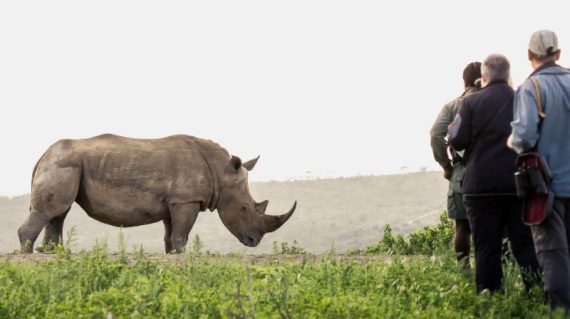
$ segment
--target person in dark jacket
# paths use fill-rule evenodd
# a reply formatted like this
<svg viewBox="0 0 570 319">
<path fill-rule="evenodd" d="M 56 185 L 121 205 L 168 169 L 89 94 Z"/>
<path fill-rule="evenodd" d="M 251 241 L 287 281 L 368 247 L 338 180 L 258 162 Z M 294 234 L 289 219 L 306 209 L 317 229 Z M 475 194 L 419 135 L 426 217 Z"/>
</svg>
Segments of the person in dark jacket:
<svg viewBox="0 0 570 319">
<path fill-rule="evenodd" d="M 509 86 L 510 68 L 509 61 L 503 55 L 493 54 L 485 59 L 482 66 L 483 89 L 465 98 L 458 114 L 448 129 L 448 140 L 456 150 L 465 150 L 466 168 L 462 185 L 462 189 L 474 240 L 477 291 L 482 291 L 486 289 L 492 292 L 502 289 L 501 249 L 503 231 L 506 229 L 514 257 L 522 269 L 525 286 L 529 289 L 539 276 L 540 271 L 534 250 L 530 229 L 522 222 L 522 203 L 516 196 L 514 178 L 516 153 L 507 147 L 506 142 L 511 131 L 510 124 L 513 118 L 513 104 L 514 90 Z"/>
<path fill-rule="evenodd" d="M 449 180 L 449 185 L 447 197 L 447 212 L 449 217 L 455 221 L 455 229 L 454 248 L 458 262 L 463 269 L 469 269 L 469 260 L 471 236 L 471 232 L 465 209 L 463 202 L 463 196 L 460 184 L 465 168 L 462 158 L 462 152 L 457 152 L 452 149 L 448 150 L 448 146 L 445 139 L 449 124 L 451 124 L 457 113 L 460 105 L 463 99 L 480 89 L 481 71 L 481 62 L 471 62 L 463 70 L 464 91 L 461 95 L 444 105 L 437 117 L 430 131 L 431 141 L 431 146 L 434 158 L 444 170 L 444 178 Z M 452 159 L 448 154 L 452 155 Z"/>
</svg>

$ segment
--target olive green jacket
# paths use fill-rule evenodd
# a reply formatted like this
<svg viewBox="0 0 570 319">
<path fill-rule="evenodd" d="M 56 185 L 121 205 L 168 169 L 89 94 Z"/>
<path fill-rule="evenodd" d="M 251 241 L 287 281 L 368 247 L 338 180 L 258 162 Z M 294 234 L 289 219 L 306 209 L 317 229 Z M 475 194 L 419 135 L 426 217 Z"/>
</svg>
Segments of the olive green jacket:
<svg viewBox="0 0 570 319">
<path fill-rule="evenodd" d="M 465 92 L 459 97 L 458 97 L 444 105 L 437 117 L 430 131 L 431 139 L 431 146 L 434 158 L 444 170 L 452 170 L 452 175 L 450 181 L 450 192 L 456 192 L 461 193 L 461 181 L 465 168 L 463 164 L 458 163 L 453 166 L 447 150 L 448 147 L 445 138 L 447 134 L 448 125 L 452 123 L 461 105 L 463 98 L 477 91 L 477 88 L 467 88 Z"/>
</svg>

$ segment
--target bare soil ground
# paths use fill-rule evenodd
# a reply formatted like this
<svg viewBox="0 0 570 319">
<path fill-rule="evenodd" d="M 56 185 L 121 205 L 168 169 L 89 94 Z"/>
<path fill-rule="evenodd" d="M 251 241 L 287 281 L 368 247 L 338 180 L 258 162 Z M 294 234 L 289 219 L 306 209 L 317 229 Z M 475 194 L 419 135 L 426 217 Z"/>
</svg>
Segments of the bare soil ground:
<svg viewBox="0 0 570 319">
<path fill-rule="evenodd" d="M 331 259 L 339 261 L 354 261 L 358 263 L 364 263 L 370 261 L 383 261 L 390 262 L 393 257 L 386 255 L 376 255 L 372 256 L 364 255 L 331 255 L 327 254 L 323 255 L 308 254 L 284 255 L 260 254 L 262 255 L 240 255 L 236 256 L 228 255 L 203 255 L 193 256 L 184 254 L 178 255 L 157 253 L 155 254 L 144 254 L 145 258 L 155 261 L 159 261 L 169 263 L 184 263 L 190 258 L 211 260 L 215 259 L 224 260 L 229 260 L 233 259 L 242 260 L 248 264 L 267 265 L 277 262 L 300 262 L 304 260 L 308 262 L 316 262 L 325 259 Z M 42 253 L 26 254 L 20 254 L 11 253 L 7 254 L 0 254 L 0 260 L 18 263 L 32 263 L 53 261 L 57 258 L 57 254 L 46 254 Z M 138 257 L 134 254 L 127 254 L 126 257 L 129 263 L 135 263 Z M 120 259 L 120 254 L 110 254 L 109 259 Z M 405 260 L 411 257 L 407 256 L 404 256 L 400 259 Z M 70 258 L 76 258 L 80 255 L 75 254 Z M 419 258 L 419 256 L 414 256 L 414 258 Z"/>
<path fill-rule="evenodd" d="M 385 223 L 391 224 L 394 232 L 406 234 L 437 221 L 439 213 L 446 207 L 447 184 L 439 172 L 424 172 L 398 175 L 380 176 L 368 176 L 318 180 L 279 182 L 253 182 L 250 186 L 253 197 L 258 201 L 269 199 L 268 214 L 279 214 L 287 212 L 294 200 L 298 200 L 298 208 L 291 220 L 276 232 L 267 234 L 257 248 L 246 248 L 223 226 L 216 212 L 205 212 L 201 213 L 190 235 L 189 245 L 195 236 L 199 235 L 205 251 L 224 253 L 236 252 L 247 255 L 272 253 L 273 242 L 297 241 L 297 245 L 313 253 L 322 253 L 330 251 L 343 252 L 350 249 L 364 248 L 380 240 Z M 132 251 L 132 246 L 142 246 L 146 253 L 163 253 L 163 228 L 162 223 L 123 229 L 103 224 L 88 217 L 79 206 L 74 205 L 66 220 L 64 230 L 64 242 L 69 240 L 67 235 L 72 227 L 76 233 L 72 238 L 72 251 L 90 249 L 98 242 L 106 242 L 110 250 L 118 251 L 119 232 L 123 233 L 128 251 Z M 16 230 L 28 215 L 29 195 L 10 198 L 0 196 L 0 253 L 10 253 L 19 248 Z M 35 245 L 41 244 L 42 234 Z"/>
</svg>

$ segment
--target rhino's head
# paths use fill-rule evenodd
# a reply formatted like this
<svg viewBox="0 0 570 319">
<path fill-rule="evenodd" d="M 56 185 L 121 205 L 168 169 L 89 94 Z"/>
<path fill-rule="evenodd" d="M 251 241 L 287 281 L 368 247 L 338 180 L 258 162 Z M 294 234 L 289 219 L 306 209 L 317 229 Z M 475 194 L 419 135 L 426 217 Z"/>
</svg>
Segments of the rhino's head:
<svg viewBox="0 0 570 319">
<path fill-rule="evenodd" d="M 233 156 L 226 167 L 220 180 L 220 193 L 217 208 L 220 217 L 223 223 L 232 234 L 238 238 L 244 245 L 252 247 L 258 245 L 265 233 L 272 232 L 276 230 L 280 227 L 288 220 L 295 210 L 296 206 L 296 202 L 288 213 L 276 216 L 266 215 L 265 211 L 269 202 L 266 200 L 262 202 L 258 203 L 253 199 L 249 191 L 248 182 L 248 172 L 253 169 L 259 157 L 244 163 L 237 157 Z"/>
</svg>

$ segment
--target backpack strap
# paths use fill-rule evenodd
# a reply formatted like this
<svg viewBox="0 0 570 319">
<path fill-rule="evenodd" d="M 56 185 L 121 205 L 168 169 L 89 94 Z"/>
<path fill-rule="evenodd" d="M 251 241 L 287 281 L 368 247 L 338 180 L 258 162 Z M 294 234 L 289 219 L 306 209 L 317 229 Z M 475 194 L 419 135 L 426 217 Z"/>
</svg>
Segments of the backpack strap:
<svg viewBox="0 0 570 319">
<path fill-rule="evenodd" d="M 533 77 L 530 77 L 531 82 L 533 85 L 535 90 L 537 102 L 538 113 L 541 118 L 545 118 L 546 115 L 545 114 L 543 110 L 542 103 L 541 95 L 540 91 L 540 87 L 537 80 Z"/>
</svg>

